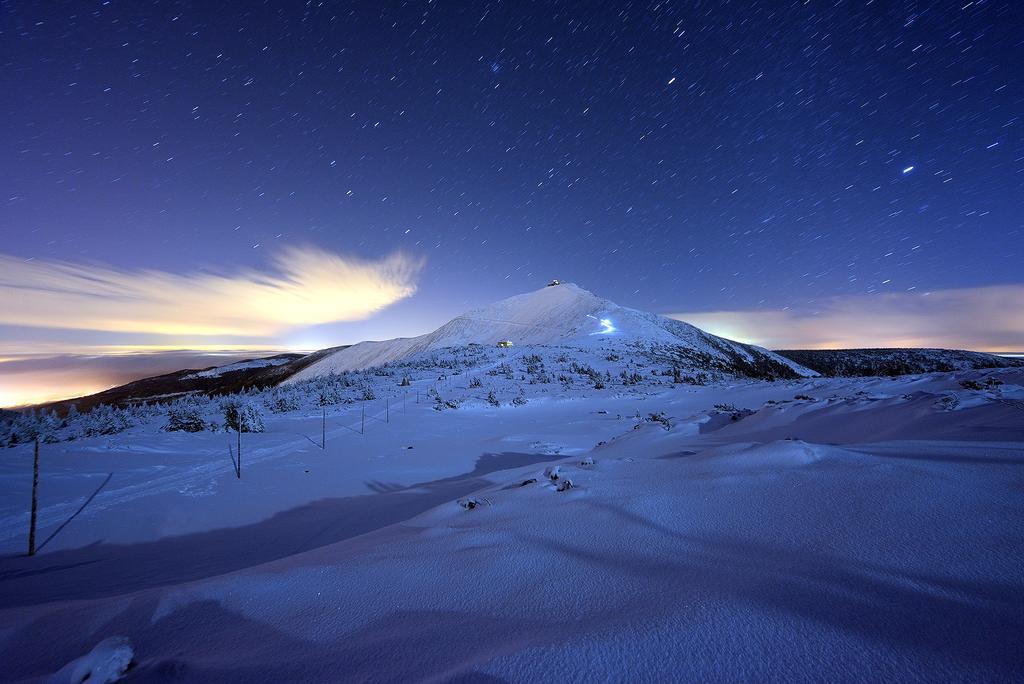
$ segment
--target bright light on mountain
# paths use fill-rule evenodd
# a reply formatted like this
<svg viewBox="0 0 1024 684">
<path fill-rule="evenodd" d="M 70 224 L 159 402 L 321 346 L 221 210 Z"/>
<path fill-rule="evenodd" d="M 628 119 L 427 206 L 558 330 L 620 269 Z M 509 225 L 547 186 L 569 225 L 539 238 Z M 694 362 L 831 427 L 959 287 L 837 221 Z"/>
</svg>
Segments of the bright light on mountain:
<svg viewBox="0 0 1024 684">
<path fill-rule="evenodd" d="M 617 329 L 614 325 L 611 320 L 606 318 L 598 319 L 594 316 L 588 314 L 588 318 L 589 317 L 599 321 L 598 322 L 602 327 L 602 329 L 598 331 L 590 334 L 608 334 L 616 331 Z"/>
</svg>

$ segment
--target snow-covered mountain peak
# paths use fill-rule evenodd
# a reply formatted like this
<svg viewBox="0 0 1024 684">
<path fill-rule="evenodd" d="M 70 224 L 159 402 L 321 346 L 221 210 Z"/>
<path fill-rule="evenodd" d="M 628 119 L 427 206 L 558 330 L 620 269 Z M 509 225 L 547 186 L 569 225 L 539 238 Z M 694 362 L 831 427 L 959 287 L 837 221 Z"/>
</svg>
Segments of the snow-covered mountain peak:
<svg viewBox="0 0 1024 684">
<path fill-rule="evenodd" d="M 651 313 L 620 306 L 572 283 L 551 285 L 470 310 L 456 317 L 432 332 L 417 337 L 359 343 L 333 353 L 295 375 L 290 382 L 337 372 L 365 369 L 409 358 L 425 352 L 469 345 L 529 347 L 558 345 L 576 348 L 583 354 L 638 354 L 683 368 L 747 375 L 810 375 L 814 373 L 766 350 L 717 337 L 688 324 Z"/>
<path fill-rule="evenodd" d="M 550 344 L 573 337 L 603 331 L 601 321 L 605 314 L 620 307 L 572 283 L 565 283 L 518 295 L 468 311 L 443 326 L 432 334 L 438 342 L 444 340 L 443 346 L 459 345 L 472 343 L 491 344 L 506 340 L 519 344 Z"/>
</svg>

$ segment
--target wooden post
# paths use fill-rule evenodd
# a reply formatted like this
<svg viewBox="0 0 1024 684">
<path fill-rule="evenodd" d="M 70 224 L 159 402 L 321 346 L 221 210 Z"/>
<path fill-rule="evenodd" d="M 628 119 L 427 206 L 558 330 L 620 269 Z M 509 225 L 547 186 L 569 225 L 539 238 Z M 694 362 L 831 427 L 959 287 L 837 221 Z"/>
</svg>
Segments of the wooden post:
<svg viewBox="0 0 1024 684">
<path fill-rule="evenodd" d="M 390 398 L 386 397 L 386 423 L 389 423 L 389 399 Z"/>
<path fill-rule="evenodd" d="M 365 422 L 365 406 L 364 406 L 362 407 L 361 408 L 361 423 L 360 434 L 364 434 Z"/>
<path fill-rule="evenodd" d="M 37 518 L 37 493 L 39 469 L 39 440 L 36 436 L 34 447 L 33 473 L 29 536 L 28 547 L 28 555 L 33 556 L 35 552 L 35 534 Z"/>
<path fill-rule="evenodd" d="M 325 440 L 326 418 L 326 409 L 324 406 L 323 410 L 322 427 L 322 441 L 321 448 L 325 450 Z"/>
<path fill-rule="evenodd" d="M 237 466 L 236 475 L 238 479 L 240 479 L 241 473 L 241 439 L 240 420 L 237 429 Z M 240 416 L 238 416 L 236 411 L 236 416 L 240 418 Z"/>
</svg>

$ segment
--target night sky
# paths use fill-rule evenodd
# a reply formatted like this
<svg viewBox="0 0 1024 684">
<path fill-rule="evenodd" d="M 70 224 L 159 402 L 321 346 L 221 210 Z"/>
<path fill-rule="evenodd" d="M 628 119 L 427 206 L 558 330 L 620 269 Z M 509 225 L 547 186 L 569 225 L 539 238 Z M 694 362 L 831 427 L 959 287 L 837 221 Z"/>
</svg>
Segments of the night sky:
<svg viewBox="0 0 1024 684">
<path fill-rule="evenodd" d="M 310 347 L 425 332 L 468 307 L 540 287 L 550 278 L 568 279 L 621 304 L 663 313 L 748 311 L 817 313 L 840 302 L 902 302 L 907 307 L 933 291 L 998 292 L 1003 299 L 1024 281 L 1024 121 L 1024 4 L 1015 0 L 962 2 L 383 2 L 14 2 L 0 1 L 0 164 L 2 253 L 17 260 L 170 274 L 272 272 L 280 250 L 296 246 L 374 262 L 400 251 L 410 262 L 416 293 L 357 322 L 324 323 L 284 331 L 204 336 L 203 341 Z M 190 331 L 68 329 L 6 314 L 0 333 L 22 345 L 191 344 Z M 1013 346 L 1013 330 L 990 345 Z M 27 284 L 7 281 L 7 295 Z"/>
</svg>

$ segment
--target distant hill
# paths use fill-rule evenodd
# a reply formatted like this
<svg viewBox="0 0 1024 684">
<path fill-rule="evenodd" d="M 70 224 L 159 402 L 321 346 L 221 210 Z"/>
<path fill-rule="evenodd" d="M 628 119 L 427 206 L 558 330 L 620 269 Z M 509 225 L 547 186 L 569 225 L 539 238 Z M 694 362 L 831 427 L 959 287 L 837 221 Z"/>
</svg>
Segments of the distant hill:
<svg viewBox="0 0 1024 684">
<path fill-rule="evenodd" d="M 119 406 L 141 402 L 173 398 L 192 393 L 218 395 L 235 393 L 247 388 L 262 389 L 276 385 L 299 371 L 343 347 L 334 347 L 307 354 L 287 353 L 269 357 L 244 360 L 223 366 L 198 369 L 186 369 L 138 380 L 87 396 L 44 404 L 43 407 L 53 409 L 62 414 L 73 404 L 80 411 L 87 411 L 100 404 Z"/>
<path fill-rule="evenodd" d="M 1024 367 L 1024 359 L 1000 356 L 987 353 L 960 350 L 901 348 L 879 348 L 875 349 L 804 350 L 775 350 L 776 354 L 791 360 L 824 376 L 893 376 L 934 372 L 949 372 L 959 370 L 1014 367 Z"/>
</svg>

